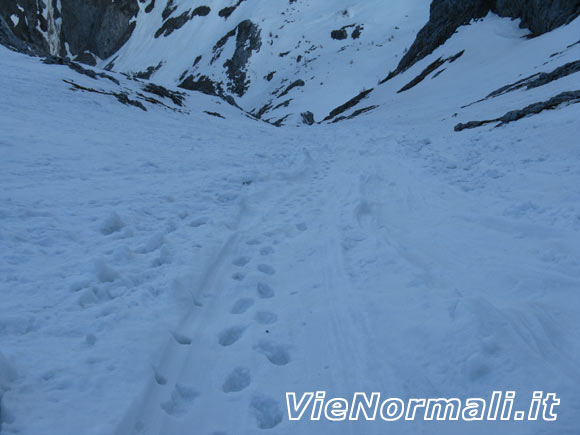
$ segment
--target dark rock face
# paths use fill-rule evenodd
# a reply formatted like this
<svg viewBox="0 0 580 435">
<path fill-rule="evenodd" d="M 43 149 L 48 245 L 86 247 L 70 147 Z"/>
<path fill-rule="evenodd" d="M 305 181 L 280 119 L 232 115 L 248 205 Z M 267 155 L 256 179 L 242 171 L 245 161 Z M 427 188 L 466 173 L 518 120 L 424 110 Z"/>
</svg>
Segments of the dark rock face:
<svg viewBox="0 0 580 435">
<path fill-rule="evenodd" d="M 301 79 L 298 79 L 289 85 L 283 92 L 278 95 L 278 98 L 280 98 L 286 95 L 293 89 L 297 87 L 301 87 L 305 86 L 305 82 Z"/>
<path fill-rule="evenodd" d="M 498 123 L 496 127 L 499 127 L 509 123 L 517 121 L 525 117 L 541 113 L 546 110 L 553 110 L 564 104 L 575 104 L 580 103 L 580 91 L 571 91 L 567 92 L 564 92 L 553 97 L 548 100 L 532 104 L 522 109 L 511 111 L 500 117 L 495 119 L 479 121 L 472 121 L 465 123 L 460 123 L 455 126 L 455 131 L 459 132 L 468 129 L 472 129 L 492 123 Z"/>
<path fill-rule="evenodd" d="M 463 55 L 464 51 L 461 51 L 455 55 L 448 58 L 439 58 L 431 64 L 420 74 L 398 91 L 398 93 L 404 92 L 416 86 L 432 73 L 442 66 L 447 63 L 452 63 Z"/>
<path fill-rule="evenodd" d="M 580 73 L 580 60 L 570 62 L 559 67 L 550 72 L 541 72 L 520 80 L 515 83 L 505 86 L 489 94 L 486 99 L 495 97 L 520 89 L 525 88 L 528 90 L 543 86 L 552 82 L 576 73 Z"/>
<path fill-rule="evenodd" d="M 403 58 L 395 71 L 391 72 L 385 81 L 406 70 L 417 62 L 433 52 L 437 48 L 446 42 L 460 26 L 469 24 L 473 19 L 483 18 L 491 11 L 503 17 L 521 18 L 523 26 L 529 28 L 533 35 L 541 35 L 569 22 L 580 15 L 580 0 L 555 0 L 551 1 L 543 0 L 434 0 L 431 4 L 429 21 L 418 34 L 416 40 Z"/>
<path fill-rule="evenodd" d="M 114 1 L 90 0 L 61 0 L 61 10 L 57 9 L 56 0 L 46 0 L 49 6 L 46 12 L 44 2 L 35 0 L 0 1 L 0 17 L 3 22 L 0 27 L 0 42 L 22 51 L 27 51 L 13 41 L 6 31 L 5 23 L 12 35 L 29 47 L 29 52 L 43 56 L 50 54 L 64 57 L 66 53 L 64 47 L 67 42 L 71 53 L 80 61 L 94 62 L 93 54 L 103 59 L 111 56 L 129 39 L 135 25 L 130 22 L 139 12 L 138 0 L 118 0 Z M 18 17 L 18 23 L 14 25 L 12 16 Z M 60 18 L 61 22 L 60 28 L 54 23 Z M 48 32 L 50 42 L 42 32 Z M 46 20 L 43 15 L 50 17 Z"/>
<path fill-rule="evenodd" d="M 219 16 L 224 18 L 227 19 L 241 4 L 244 0 L 239 0 L 232 6 L 226 7 L 220 10 L 218 14 Z"/>
<path fill-rule="evenodd" d="M 137 0 L 118 0 L 111 2 L 96 0 L 62 0 L 62 8 L 61 12 L 62 18 L 61 41 L 68 43 L 73 54 L 81 54 L 87 50 L 103 59 L 113 55 L 129 38 L 135 26 L 130 20 L 137 15 L 139 8 Z"/>
<path fill-rule="evenodd" d="M 147 83 L 143 88 L 144 91 L 154 94 L 163 98 L 167 98 L 171 100 L 176 106 L 183 106 L 184 98 L 184 94 L 179 92 L 171 91 L 162 86 L 151 83 Z"/>
<path fill-rule="evenodd" d="M 313 125 L 315 122 L 314 114 L 312 112 L 309 111 L 301 113 L 302 122 L 307 125 Z"/>
<path fill-rule="evenodd" d="M 495 6 L 492 10 L 502 16 L 506 17 L 521 18 L 523 26 L 530 29 L 534 35 L 539 35 L 550 31 L 558 27 L 568 23 L 580 14 L 580 1 L 576 0 L 554 0 L 550 1 L 544 0 L 496 0 Z"/>
<path fill-rule="evenodd" d="M 375 88 L 371 88 L 362 92 L 342 105 L 332 110 L 330 113 L 323 121 L 327 121 L 332 119 L 353 107 L 357 105 L 371 93 Z"/>
<path fill-rule="evenodd" d="M 343 28 L 338 30 L 333 30 L 331 33 L 331 38 L 337 40 L 344 40 L 348 38 L 348 34 L 346 29 Z"/>
<path fill-rule="evenodd" d="M 49 49 L 48 44 L 40 30 L 44 32 L 48 31 L 48 24 L 43 15 L 44 8 L 42 3 L 34 0 L 21 0 L 17 1 L 0 1 L 0 43 L 17 50 L 30 54 L 34 54 L 45 55 L 49 54 Z M 12 20 L 12 17 L 16 17 L 17 23 Z"/>
<path fill-rule="evenodd" d="M 154 36 L 158 39 L 161 35 L 168 36 L 175 31 L 179 29 L 184 25 L 190 20 L 197 16 L 206 16 L 210 13 L 211 9 L 207 6 L 201 6 L 196 8 L 192 11 L 187 11 L 176 17 L 167 18 L 163 19 L 165 20 L 163 24 L 156 32 Z M 174 8 L 168 13 L 167 17 L 176 9 Z M 166 8 L 163 13 L 164 14 L 168 9 Z"/>
<path fill-rule="evenodd" d="M 217 96 L 221 96 L 223 92 L 220 85 L 214 82 L 207 76 L 194 77 L 193 75 L 188 75 L 178 86 L 181 88 L 194 91 L 198 91 L 203 93 L 207 95 Z"/>
<path fill-rule="evenodd" d="M 227 75 L 230 81 L 228 88 L 229 90 L 239 96 L 243 96 L 249 85 L 247 81 L 246 66 L 253 52 L 260 50 L 262 44 L 260 34 L 260 28 L 249 20 L 244 20 L 237 26 L 236 33 L 236 48 L 233 56 L 224 63 Z"/>
<path fill-rule="evenodd" d="M 180 29 L 186 23 L 190 20 L 190 13 L 191 12 L 187 11 L 182 14 L 178 16 L 167 19 L 163 24 L 156 32 L 154 36 L 158 39 L 161 35 L 168 36 L 176 30 Z"/>
<path fill-rule="evenodd" d="M 17 51 L 28 54 L 33 54 L 33 51 L 28 44 L 14 35 L 9 25 L 1 15 L 0 18 L 0 44 L 10 48 Z"/>
</svg>

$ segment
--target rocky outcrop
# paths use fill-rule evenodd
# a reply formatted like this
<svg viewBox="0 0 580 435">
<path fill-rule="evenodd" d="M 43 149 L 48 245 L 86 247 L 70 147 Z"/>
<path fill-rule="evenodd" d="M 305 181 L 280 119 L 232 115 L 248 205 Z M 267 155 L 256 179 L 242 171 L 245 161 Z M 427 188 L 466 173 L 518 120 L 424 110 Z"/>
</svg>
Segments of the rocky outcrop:
<svg viewBox="0 0 580 435">
<path fill-rule="evenodd" d="M 129 38 L 133 31 L 135 24 L 131 20 L 137 15 L 139 8 L 137 0 L 117 0 L 113 2 L 109 2 L 98 0 L 61 0 L 62 8 L 61 12 L 62 18 L 61 41 L 68 44 L 72 53 L 78 55 L 87 51 L 103 59 L 107 58 L 116 52 Z"/>
<path fill-rule="evenodd" d="M 243 96 L 249 87 L 249 83 L 247 79 L 246 66 L 253 52 L 260 50 L 262 44 L 261 39 L 261 33 L 259 27 L 249 20 L 244 20 L 236 27 L 236 47 L 233 56 L 224 63 L 229 81 L 228 88 L 229 91 L 239 96 Z"/>
<path fill-rule="evenodd" d="M 16 37 L 12 31 L 9 25 L 1 15 L 0 17 L 0 44 L 17 51 L 28 54 L 33 54 L 34 52 L 29 45 L 22 40 Z"/>
<path fill-rule="evenodd" d="M 30 54 L 35 54 L 44 55 L 49 54 L 49 48 L 48 43 L 44 35 L 48 32 L 48 23 L 44 16 L 45 5 L 41 2 L 34 0 L 19 0 L 15 1 L 0 1 L 0 42 L 10 48 Z"/>
<path fill-rule="evenodd" d="M 503 17 L 521 18 L 522 22 L 522 26 L 529 29 L 533 35 L 540 35 L 568 23 L 580 14 L 580 0 L 575 0 L 496 0 L 495 5 L 492 9 L 494 12 Z"/>
<path fill-rule="evenodd" d="M 437 48 L 443 44 L 454 34 L 458 27 L 469 24 L 472 20 L 484 17 L 491 11 L 503 17 L 509 17 L 522 20 L 521 25 L 529 29 L 534 37 L 550 31 L 569 22 L 580 15 L 580 0 L 434 0 L 431 4 L 429 21 L 418 34 L 414 43 L 402 59 L 395 71 L 391 72 L 383 82 L 405 71 L 417 62 L 433 52 Z"/>
<path fill-rule="evenodd" d="M 459 132 L 467 129 L 471 129 L 493 123 L 497 123 L 496 127 L 499 127 L 509 123 L 517 121 L 528 116 L 535 115 L 547 110 L 553 110 L 561 106 L 568 104 L 575 104 L 580 103 L 580 91 L 568 91 L 551 98 L 548 100 L 532 104 L 522 109 L 511 111 L 498 118 L 480 121 L 472 121 L 465 123 L 460 123 L 455 126 L 455 131 Z"/>
<path fill-rule="evenodd" d="M 91 0 L 60 0 L 17 0 L 15 1 L 0 2 L 0 42 L 14 49 L 39 55 L 67 56 L 65 44 L 76 59 L 90 64 L 94 62 L 94 56 L 104 59 L 112 55 L 128 40 L 135 26 L 133 19 L 139 11 L 138 0 L 117 0 L 113 1 Z M 14 38 L 22 42 L 21 44 L 16 43 Z"/>
<path fill-rule="evenodd" d="M 452 63 L 454 62 L 463 55 L 464 51 L 461 51 L 455 55 L 448 58 L 439 58 L 431 64 L 416 77 L 397 92 L 400 93 L 404 92 L 416 86 L 432 73 L 447 63 Z"/>
<path fill-rule="evenodd" d="M 461 108 L 465 108 L 484 101 L 501 96 L 507 93 L 522 89 L 528 90 L 544 86 L 555 81 L 569 76 L 570 75 L 580 73 L 580 60 L 575 61 L 564 64 L 549 72 L 540 72 L 517 81 L 502 87 L 490 93 L 486 97 L 464 106 Z"/>
<path fill-rule="evenodd" d="M 371 88 L 362 92 L 342 105 L 332 110 L 330 113 L 323 121 L 328 121 L 343 113 L 359 104 L 362 100 L 366 98 L 375 88 Z"/>
</svg>

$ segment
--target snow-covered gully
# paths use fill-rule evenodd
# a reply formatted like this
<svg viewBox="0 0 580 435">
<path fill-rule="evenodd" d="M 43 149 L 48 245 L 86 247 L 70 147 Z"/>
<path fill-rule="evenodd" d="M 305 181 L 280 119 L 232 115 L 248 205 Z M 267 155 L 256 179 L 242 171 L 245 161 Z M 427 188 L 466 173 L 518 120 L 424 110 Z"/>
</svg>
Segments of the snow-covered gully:
<svg viewBox="0 0 580 435">
<path fill-rule="evenodd" d="M 580 57 L 579 20 L 531 40 L 516 22 L 491 15 L 460 29 L 445 45 L 380 86 L 385 70 L 364 78 L 374 89 L 348 84 L 348 96 L 322 85 L 312 96 L 295 86 L 299 99 L 277 109 L 288 123 L 279 129 L 224 101 L 224 95 L 206 95 L 177 87 L 169 61 L 160 71 L 160 82 L 54 59 L 45 62 L 0 47 L 0 379 L 0 433 L 5 434 L 166 434 L 170 435 L 341 434 L 578 434 L 580 411 L 580 175 L 578 139 L 579 104 L 564 104 L 502 126 L 488 125 L 456 133 L 454 126 L 472 119 L 489 119 L 578 88 L 575 68 L 536 87 L 496 93 L 503 86 L 575 63 Z M 527 409 L 535 391 L 554 393 L 560 398 L 557 420 L 515 421 L 348 420 L 310 419 L 324 400 L 314 401 L 303 419 L 290 419 L 286 393 L 326 392 L 326 398 L 352 399 L 357 392 L 380 393 L 382 398 L 489 398 L 494 391 L 517 391 L 514 409 Z M 138 17 L 135 33 L 119 53 L 118 68 L 130 72 L 134 46 L 163 47 L 165 39 L 150 34 L 161 22 L 161 9 Z M 345 110 L 343 121 L 304 125 L 299 113 L 311 103 L 317 120 L 353 96 L 363 94 L 360 104 Z M 396 2 L 406 45 L 427 13 L 414 2 Z M 352 30 L 343 14 L 317 17 L 336 31 Z M 363 51 L 367 67 L 379 47 L 352 46 L 326 55 Z M 246 110 L 271 89 L 253 87 L 241 102 Z M 237 10 L 214 25 L 231 27 L 249 2 L 240 2 Z M 139 68 L 159 61 L 153 48 L 137 57 Z M 371 16 L 368 9 L 346 9 L 348 20 Z M 404 92 L 396 92 L 417 77 L 424 78 Z M 206 16 L 199 14 L 189 19 L 198 26 Z M 380 35 L 371 24 L 359 31 Z"/>
</svg>

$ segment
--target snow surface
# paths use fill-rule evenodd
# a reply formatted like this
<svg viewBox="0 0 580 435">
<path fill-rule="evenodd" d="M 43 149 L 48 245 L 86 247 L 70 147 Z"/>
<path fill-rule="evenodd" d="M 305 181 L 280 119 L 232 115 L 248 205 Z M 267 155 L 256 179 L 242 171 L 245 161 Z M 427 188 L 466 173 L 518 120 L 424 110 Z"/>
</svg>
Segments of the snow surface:
<svg viewBox="0 0 580 435">
<path fill-rule="evenodd" d="M 116 71 L 137 72 L 162 64 L 152 77 L 156 82 L 174 86 L 180 83 L 183 74 L 207 75 L 215 81 L 228 83 L 223 64 L 235 51 L 236 37 L 229 38 L 220 56 L 215 59 L 216 54 L 213 49 L 217 42 L 244 20 L 249 19 L 260 28 L 262 44 L 258 52 L 253 52 L 246 68 L 250 88 L 243 97 L 234 96 L 238 104 L 248 111 L 257 111 L 272 100 L 272 107 L 263 118 L 275 120 L 294 113 L 293 120 L 300 120 L 300 112 L 313 111 L 317 121 L 323 119 L 330 111 L 366 88 L 371 88 L 391 70 L 395 69 L 405 48 L 411 45 L 417 33 L 428 20 L 430 0 L 389 0 L 388 5 L 382 0 L 355 2 L 351 0 L 308 0 L 297 2 L 263 0 L 243 1 L 228 19 L 218 16 L 219 9 L 232 5 L 230 1 L 218 0 L 210 2 L 211 12 L 206 16 L 196 16 L 168 36 L 153 37 L 163 23 L 162 13 L 166 3 L 158 2 L 150 13 L 140 12 L 136 28 L 130 39 L 120 51 L 101 63 L 103 67 L 113 60 Z M 194 8 L 189 0 L 173 0 L 177 8 L 170 17 L 176 17 Z M 277 98 L 272 94 L 285 88 L 297 79 L 303 80 L 306 86 L 293 89 L 287 96 Z M 346 29 L 349 35 L 346 40 L 333 40 L 330 31 L 340 29 L 344 26 L 353 26 Z M 357 24 L 363 27 L 359 39 L 353 39 L 351 35 Z M 271 72 L 276 72 L 270 82 L 264 77 Z M 274 107 L 290 99 L 289 106 Z M 201 59 L 197 66 L 192 66 L 199 55 Z"/>
<path fill-rule="evenodd" d="M 2 433 L 43 434 L 243 434 L 431 434 L 577 434 L 580 411 L 580 292 L 580 151 L 578 140 L 580 105 L 564 107 L 497 128 L 489 127 L 454 133 L 455 123 L 495 116 L 578 86 L 577 74 L 531 91 L 523 90 L 460 109 L 505 84 L 578 58 L 580 46 L 566 47 L 577 40 L 579 22 L 533 40 L 522 39 L 518 23 L 491 17 L 460 30 L 450 42 L 402 76 L 379 87 L 363 103 L 382 107 L 345 123 L 279 129 L 252 119 L 216 98 L 189 92 L 184 110 L 146 103 L 147 111 L 121 104 L 112 96 L 72 90 L 64 80 L 107 91 L 124 90 L 134 99 L 141 84 L 113 73 L 122 85 L 81 76 L 63 66 L 48 65 L 0 47 L 0 149 L 0 384 Z M 528 397 L 534 389 L 557 393 L 561 399 L 558 422 L 475 423 L 289 422 L 283 393 L 320 390 L 336 396 L 351 396 L 354 391 L 379 391 L 390 397 L 488 397 L 493 390 L 517 389 L 519 397 Z M 400 95 L 395 92 L 441 54 L 452 55 L 463 48 L 467 52 L 440 75 Z M 225 120 L 203 113 L 219 112 Z"/>
</svg>

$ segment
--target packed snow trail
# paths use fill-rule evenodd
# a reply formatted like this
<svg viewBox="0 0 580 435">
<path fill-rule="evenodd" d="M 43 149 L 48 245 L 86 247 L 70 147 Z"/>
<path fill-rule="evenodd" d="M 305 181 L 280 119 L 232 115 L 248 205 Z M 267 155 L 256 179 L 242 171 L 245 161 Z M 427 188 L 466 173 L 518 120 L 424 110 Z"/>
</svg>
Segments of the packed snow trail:
<svg viewBox="0 0 580 435">
<path fill-rule="evenodd" d="M 293 146 L 296 161 L 304 154 L 303 168 L 292 174 L 276 174 L 244 199 L 241 223 L 224 242 L 197 289 L 202 292 L 202 302 L 194 306 L 176 333 L 164 352 L 147 389 L 117 433 L 126 433 L 134 428 L 145 433 L 256 433 L 256 429 L 272 429 L 272 433 L 384 433 L 384 423 L 287 422 L 284 392 L 325 390 L 339 397 L 350 397 L 356 391 L 380 391 L 396 397 L 485 396 L 490 384 L 500 388 L 516 388 L 520 394 L 531 394 L 531 388 L 562 391 L 566 381 L 579 379 L 579 372 L 558 331 L 565 326 L 539 301 L 521 304 L 518 288 L 534 275 L 553 282 L 578 282 L 578 276 L 536 260 L 522 260 L 522 251 L 543 247 L 547 237 L 562 237 L 547 227 L 488 217 L 489 202 L 481 192 L 474 195 L 435 177 L 422 168 L 427 162 L 403 156 L 396 138 L 360 143 L 341 135 L 343 145 L 327 130 L 303 151 L 299 143 Z M 433 433 L 419 422 L 394 424 L 398 433 Z M 495 430 L 530 434 L 530 427 L 523 424 L 496 425 Z M 448 433 L 464 433 L 466 425 L 450 425 Z M 489 433 L 489 426 L 469 427 L 470 433 Z M 576 392 L 563 399 L 577 406 Z M 575 427 L 572 415 L 561 423 Z"/>
</svg>

